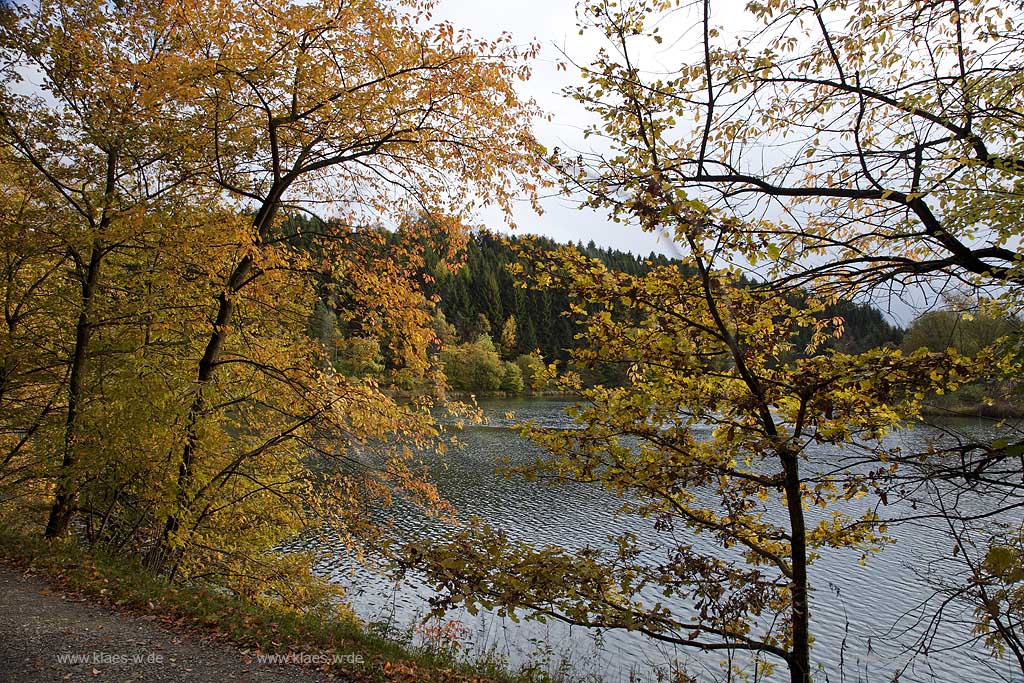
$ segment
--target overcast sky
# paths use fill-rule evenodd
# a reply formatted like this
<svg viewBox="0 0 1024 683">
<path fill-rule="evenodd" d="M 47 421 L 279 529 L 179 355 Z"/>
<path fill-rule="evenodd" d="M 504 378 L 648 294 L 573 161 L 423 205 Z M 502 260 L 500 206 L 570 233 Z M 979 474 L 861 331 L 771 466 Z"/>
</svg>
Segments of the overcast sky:
<svg viewBox="0 0 1024 683">
<path fill-rule="evenodd" d="M 535 128 L 538 140 L 549 149 L 558 146 L 564 150 L 584 151 L 591 148 L 589 141 L 584 141 L 581 134 L 587 115 L 576 103 L 563 97 L 560 92 L 564 86 L 581 83 L 575 68 L 557 70 L 557 62 L 564 61 L 561 50 L 584 65 L 596 49 L 595 37 L 578 35 L 574 0 L 440 0 L 434 17 L 450 20 L 457 28 L 467 28 L 480 38 L 494 38 L 504 31 L 511 33 L 517 42 L 524 45 L 537 40 L 541 45 L 541 57 L 533 64 L 533 78 L 517 87 L 523 95 L 534 98 L 541 108 L 555 116 L 552 121 L 538 121 Z M 633 227 L 609 223 L 603 213 L 576 209 L 577 203 L 566 197 L 553 196 L 543 199 L 544 214 L 539 216 L 525 204 L 515 215 L 519 232 L 544 234 L 560 241 L 594 241 L 599 244 L 646 255 L 652 251 L 676 253 L 671 242 Z M 508 231 L 497 212 L 487 212 L 478 219 L 492 229 Z"/>
<path fill-rule="evenodd" d="M 541 108 L 553 115 L 553 121 L 538 121 L 535 128 L 538 139 L 549 149 L 558 146 L 565 150 L 585 152 L 593 148 L 594 139 L 584 140 L 581 133 L 589 115 L 578 104 L 560 95 L 563 87 L 581 83 L 578 72 L 571 64 L 563 71 L 556 67 L 566 54 L 580 65 L 587 64 L 599 45 L 591 31 L 581 37 L 576 24 L 576 0 L 439 0 L 435 17 L 448 20 L 458 28 L 467 28 L 480 38 L 495 38 L 503 31 L 511 33 L 518 43 L 525 44 L 535 41 L 541 44 L 541 56 L 534 65 L 532 79 L 518 85 L 521 93 L 535 99 Z M 678 248 L 668 239 L 644 232 L 633 226 L 610 223 L 603 213 L 579 209 L 571 198 L 552 196 L 543 200 L 544 214 L 538 217 L 526 204 L 515 215 L 519 233 L 544 234 L 560 241 L 594 241 L 598 244 L 645 255 L 655 251 L 678 256 Z M 683 36 L 679 41 L 666 41 L 666 47 L 648 58 L 668 69 L 691 60 L 694 56 L 687 53 L 699 47 L 700 34 L 689 37 L 690 31 L 698 31 L 693 16 L 679 13 L 671 26 L 662 26 L 662 35 Z M 937 300 L 936 295 L 914 290 L 903 291 L 904 300 L 879 292 L 874 301 L 892 321 L 905 325 L 921 310 Z M 752 19 L 744 13 L 745 0 L 716 0 L 712 5 L 712 24 L 734 31 L 752 27 Z M 478 220 L 494 230 L 508 231 L 497 211 L 481 214 Z"/>
</svg>

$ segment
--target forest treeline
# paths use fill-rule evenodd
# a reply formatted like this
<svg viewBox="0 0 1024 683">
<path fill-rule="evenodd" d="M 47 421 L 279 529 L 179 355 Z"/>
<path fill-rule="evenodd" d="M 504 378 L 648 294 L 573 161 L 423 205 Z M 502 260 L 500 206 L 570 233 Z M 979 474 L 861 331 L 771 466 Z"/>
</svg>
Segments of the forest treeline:
<svg viewBox="0 0 1024 683">
<path fill-rule="evenodd" d="M 544 389 L 542 367 L 552 362 L 569 363 L 572 350 L 579 346 L 579 316 L 572 313 L 569 292 L 528 286 L 513 266 L 527 267 L 530 260 L 565 246 L 547 237 L 532 235 L 504 235 L 477 229 L 463 241 L 431 228 L 428 221 L 413 221 L 409 224 L 420 229 L 353 233 L 352 252 L 365 255 L 379 248 L 413 257 L 410 280 L 421 289 L 437 338 L 434 350 L 449 386 L 455 390 L 520 392 Z M 325 273 L 311 325 L 311 336 L 321 340 L 336 369 L 344 373 L 376 377 L 406 389 L 423 388 L 398 381 L 390 374 L 390 351 L 364 329 L 367 320 L 357 308 L 367 302 L 348 295 L 345 283 L 333 280 Z M 899 346 L 904 331 L 888 322 L 878 308 L 865 304 L 839 300 L 820 314 L 819 318 L 842 319 L 842 335 L 828 339 L 829 347 L 852 354 L 883 346 Z M 571 245 L 584 257 L 596 260 L 614 272 L 642 278 L 658 267 L 687 268 L 681 261 L 652 251 L 647 257 L 590 242 Z M 583 376 L 588 384 L 622 381 L 626 366 L 609 366 L 590 370 Z M 295 214 L 286 229 L 297 235 L 316 234 L 316 219 Z M 812 331 L 809 327 L 795 346 L 807 345 Z M 743 286 L 756 287 L 757 281 L 740 277 Z M 802 296 L 798 291 L 790 296 L 796 304 Z M 402 333 L 395 329 L 388 337 L 395 339 Z M 379 247 L 366 249 L 371 242 Z"/>
<path fill-rule="evenodd" d="M 464 266 L 453 271 L 446 269 L 428 255 L 427 261 L 433 281 L 426 286 L 428 294 L 437 295 L 439 308 L 454 327 L 461 342 L 472 341 L 481 334 L 490 333 L 496 337 L 510 318 L 514 320 L 517 337 L 516 352 L 525 353 L 538 349 L 546 360 L 567 360 L 569 350 L 578 345 L 576 338 L 579 330 L 567 313 L 569 309 L 569 293 L 523 287 L 510 271 L 509 265 L 517 261 L 527 242 L 540 251 L 554 251 L 560 244 L 548 238 L 533 236 L 502 236 L 485 231 L 472 234 L 466 246 Z M 842 350 L 855 353 L 887 344 L 900 344 L 902 331 L 886 321 L 881 311 L 870 305 L 841 301 L 830 306 L 823 316 L 844 318 L 844 335 L 833 344 Z M 644 256 L 596 245 L 592 240 L 585 245 L 581 242 L 574 245 L 584 256 L 598 260 L 611 270 L 634 276 L 644 276 L 654 268 L 672 265 L 683 267 L 681 261 L 654 252 Z M 757 284 L 745 279 L 748 285 Z"/>
</svg>

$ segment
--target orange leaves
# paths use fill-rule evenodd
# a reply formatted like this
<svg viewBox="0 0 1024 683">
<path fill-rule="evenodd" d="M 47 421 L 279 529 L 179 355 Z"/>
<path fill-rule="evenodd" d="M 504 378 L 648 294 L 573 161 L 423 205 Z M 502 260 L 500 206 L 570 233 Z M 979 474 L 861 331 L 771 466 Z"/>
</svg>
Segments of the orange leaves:
<svg viewBox="0 0 1024 683">
<path fill-rule="evenodd" d="M 164 545 L 176 554 L 178 576 L 284 576 L 303 586 L 301 567 L 285 562 L 266 570 L 261 553 L 305 528 L 333 524 L 354 536 L 376 533 L 359 515 L 365 504 L 402 494 L 444 515 L 450 511 L 423 477 L 423 457 L 448 442 L 422 400 L 401 404 L 380 387 L 414 388 L 438 380 L 428 352 L 435 343 L 430 307 L 414 279 L 435 233 L 445 233 L 443 262 L 455 268 L 465 209 L 491 202 L 507 210 L 518 194 L 534 200 L 538 162 L 529 126 L 536 107 L 519 99 L 512 84 L 526 75 L 536 46 L 515 47 L 510 36 L 483 42 L 448 24 L 427 26 L 431 2 L 269 0 L 258 4 L 237 0 L 117 3 L 63 0 L 22 5 L 0 35 L 4 52 L 2 136 L 5 167 L 19 188 L 0 198 L 4 256 L 13 255 L 20 230 L 45 257 L 28 254 L 18 272 L 40 278 L 30 297 L 11 282 L 8 300 L 28 299 L 55 324 L 16 338 L 16 347 L 36 348 L 47 381 L 27 393 L 47 419 L 65 399 L 62 361 L 46 361 L 46 352 L 64 357 L 77 320 L 94 335 L 80 349 L 97 357 L 80 382 L 87 409 L 66 441 L 79 457 L 63 474 L 81 484 L 92 506 L 112 511 L 97 534 L 105 540 L 110 528 L 134 530 L 122 547 Z M 297 205 L 332 214 L 331 224 L 282 220 Z M 16 94 L 14 85 L 31 70 L 48 92 L 35 99 Z M 28 196 L 46 225 L 14 219 L 16 206 Z M 320 340 L 308 336 L 309 319 L 319 299 L 323 315 Z M 269 600 L 258 579 L 238 579 L 237 588 Z M 95 288 L 80 287 L 92 253 L 96 255 Z M 387 228 L 398 227 L 408 240 L 392 240 Z M 62 443 L 46 429 L 44 442 Z M 287 593 L 284 579 L 272 590 Z"/>
<path fill-rule="evenodd" d="M 206 86 L 211 119 L 226 124 L 214 134 L 223 137 L 222 153 L 236 157 L 230 166 L 221 158 L 223 171 L 267 182 L 298 182 L 304 192 L 325 192 L 331 200 L 392 214 L 395 200 L 407 191 L 421 193 L 427 204 L 444 204 L 455 210 L 476 194 L 505 206 L 513 188 L 510 172 L 530 171 L 536 164 L 522 144 L 529 138 L 528 121 L 534 110 L 517 99 L 510 82 L 525 59 L 503 39 L 493 43 L 472 40 L 449 24 L 422 28 L 399 21 L 399 14 L 372 0 L 362 0 L 333 8 L 282 1 L 269 8 L 230 3 L 236 13 L 237 30 L 198 37 L 208 42 L 218 76 Z M 446 196 L 461 184 L 440 184 L 448 176 L 458 177 L 473 191 Z M 233 138 L 228 133 L 240 125 L 259 132 L 255 137 Z M 365 158 L 366 164 L 350 163 Z"/>
</svg>

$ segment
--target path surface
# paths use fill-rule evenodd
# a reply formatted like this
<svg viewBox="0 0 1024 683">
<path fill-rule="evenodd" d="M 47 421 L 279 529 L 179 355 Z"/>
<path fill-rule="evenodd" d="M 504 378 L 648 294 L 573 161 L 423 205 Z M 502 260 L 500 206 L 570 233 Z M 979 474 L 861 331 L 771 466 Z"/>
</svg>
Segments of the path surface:
<svg viewBox="0 0 1024 683">
<path fill-rule="evenodd" d="M 150 682 L 155 683 L 248 683 L 323 683 L 340 680 L 308 668 L 260 664 L 254 657 L 231 645 L 203 640 L 200 636 L 173 631 L 151 616 L 137 616 L 115 612 L 58 591 L 36 577 L 26 576 L 8 567 L 0 566 L 0 683 Z"/>
</svg>

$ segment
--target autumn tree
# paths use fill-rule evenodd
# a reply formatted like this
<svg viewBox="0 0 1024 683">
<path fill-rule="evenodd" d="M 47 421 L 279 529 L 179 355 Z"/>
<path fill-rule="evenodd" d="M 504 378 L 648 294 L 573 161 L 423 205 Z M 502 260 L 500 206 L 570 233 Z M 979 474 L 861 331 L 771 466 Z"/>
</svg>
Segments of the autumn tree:
<svg viewBox="0 0 1024 683">
<path fill-rule="evenodd" d="M 604 51 L 582 68 L 585 83 L 569 93 L 599 117 L 587 133 L 607 140 L 611 153 L 555 160 L 574 185 L 589 193 L 591 204 L 652 230 L 664 229 L 679 204 L 698 197 L 718 215 L 721 229 L 702 235 L 701 249 L 715 247 L 732 262 L 758 265 L 769 287 L 807 286 L 825 295 L 932 293 L 949 287 L 986 290 L 1004 306 L 993 316 L 1016 315 L 1020 305 L 1021 124 L 1022 20 L 1020 3 L 974 2 L 751 2 L 725 26 L 710 3 L 592 2 L 581 8 L 580 23 L 606 41 Z M 987 441 L 961 434 L 954 447 L 940 445 L 904 458 L 911 491 L 931 480 L 953 486 L 952 501 L 962 487 L 1000 504 L 989 511 L 1019 509 L 1019 434 L 1004 427 L 1006 437 Z M 990 347 L 1005 382 L 1013 382 L 1020 344 L 1011 338 Z M 930 511 L 939 521 L 975 513 L 945 505 Z M 696 42 L 678 38 L 688 29 Z"/>
<path fill-rule="evenodd" d="M 623 506 L 668 533 L 657 564 L 646 561 L 628 536 L 612 539 L 611 551 L 529 548 L 492 529 L 474 527 L 454 539 L 484 550 L 456 558 L 450 546 L 410 546 L 407 564 L 426 569 L 442 593 L 437 604 L 531 609 L 576 624 L 634 629 L 656 639 L 703 649 L 752 650 L 787 666 L 791 681 L 809 681 L 815 658 L 809 596 L 813 559 L 831 548 L 854 547 L 867 551 L 880 542 L 885 521 L 866 514 L 851 520 L 832 508 L 845 499 L 946 485 L 944 501 L 956 501 L 963 489 L 991 492 L 1003 510 L 1019 507 L 1019 446 L 1012 438 L 990 443 L 972 441 L 912 454 L 887 453 L 881 437 L 918 416 L 921 398 L 988 375 L 1014 376 L 1020 366 L 1011 345 L 989 346 L 970 359 L 953 352 L 877 350 L 858 355 L 823 352 L 815 311 L 837 296 L 912 284 L 938 288 L 951 279 L 970 286 L 1009 285 L 1005 298 L 1014 302 L 1019 272 L 1021 36 L 1016 8 L 993 3 L 752 2 L 734 31 L 715 25 L 710 2 L 689 5 L 659 0 L 618 3 L 598 0 L 580 6 L 580 23 L 606 41 L 570 94 L 597 116 L 587 134 L 600 138 L 607 152 L 552 157 L 568 183 L 614 219 L 673 236 L 692 275 L 661 269 L 645 278 L 626 278 L 567 253 L 556 267 L 540 263 L 536 282 L 568 289 L 586 314 L 581 362 L 618 364 L 629 369 L 625 386 L 583 391 L 577 432 L 534 432 L 557 457 L 525 472 L 596 483 L 635 500 Z M 1003 626 L 1016 623 L 1018 593 L 990 583 L 1010 610 L 981 613 L 979 626 L 997 643 Z M 1012 586 L 1018 578 L 1007 559 L 1017 537 L 1008 532 L 985 571 Z M 711 533 L 721 548 L 707 555 L 669 533 L 679 525 Z M 691 621 L 640 595 L 689 595 L 698 615 Z M 738 263 L 761 267 L 766 286 L 737 288 Z M 799 284 L 817 292 L 804 307 L 784 303 L 780 291 Z M 814 461 L 812 443 L 844 447 L 827 466 Z M 790 357 L 797 329 L 813 328 L 812 344 Z M 691 54 L 681 33 L 694 27 L 701 38 Z M 933 507 L 915 519 L 959 519 Z M 697 438 L 694 426 L 713 425 L 710 439 Z M 620 312 L 640 311 L 638 323 Z"/>
<path fill-rule="evenodd" d="M 430 302 L 415 288 L 416 254 L 389 243 L 386 231 L 427 210 L 441 230 L 459 234 L 462 217 L 486 202 L 508 209 L 514 194 L 530 195 L 536 157 L 528 125 L 534 106 L 517 98 L 511 83 L 527 74 L 532 48 L 518 49 L 507 36 L 489 43 L 429 20 L 430 3 L 329 2 L 103 3 L 69 1 L 15 4 L 4 15 L 3 150 L 24 168 L 25 187 L 47 187 L 49 206 L 59 206 L 49 230 L 62 291 L 77 292 L 63 309 L 51 303 L 48 287 L 31 287 L 31 271 L 23 269 L 10 293 L 27 292 L 62 315 L 57 321 L 77 331 L 60 358 L 68 376 L 54 378 L 64 420 L 62 447 L 46 454 L 59 465 L 48 535 L 61 535 L 76 518 L 75 534 L 119 552 L 146 554 L 155 570 L 196 580 L 212 580 L 260 600 L 313 590 L 306 557 L 268 552 L 303 529 L 330 528 L 346 539 L 375 533 L 363 506 L 385 504 L 397 493 L 443 509 L 422 471 L 414 446 L 440 447 L 443 437 L 424 400 L 396 403 L 368 373 L 340 374 L 326 361 L 324 347 L 308 336 L 316 301 L 333 305 L 338 324 L 385 355 L 389 380 L 399 385 L 434 371 L 428 353 L 434 339 Z M 5 235 L 19 227 L 6 208 L 16 203 L 21 187 L 4 200 Z M 293 221 L 302 211 L 323 214 L 331 220 Z M 364 313 L 337 304 L 341 295 Z M 25 84 L 40 80 L 42 94 Z"/>
<path fill-rule="evenodd" d="M 447 24 L 424 25 L 430 3 L 410 2 L 400 9 L 372 1 L 353 3 L 325 2 L 309 4 L 282 1 L 254 8 L 248 3 L 225 3 L 212 8 L 185 8 L 182 20 L 191 33 L 191 52 L 210 66 L 199 97 L 213 154 L 208 177 L 231 199 L 254 208 L 251 227 L 238 237 L 238 260 L 224 273 L 223 290 L 216 298 L 209 340 L 196 368 L 197 389 L 186 422 L 177 486 L 181 499 L 178 510 L 169 514 L 155 557 L 158 565 L 176 543 L 200 451 L 200 423 L 208 417 L 209 393 L 231 337 L 238 298 L 267 272 L 288 262 L 271 237 L 281 211 L 291 197 L 328 203 L 339 212 L 338 223 L 353 226 L 374 222 L 411 202 L 442 212 L 464 213 L 485 202 L 507 208 L 518 183 L 513 174 L 527 172 L 534 161 L 526 120 L 531 108 L 519 102 L 510 82 L 527 71 L 507 36 L 491 44 L 474 40 Z"/>
<path fill-rule="evenodd" d="M 456 606 L 497 608 L 504 614 L 525 607 L 533 617 L 553 617 L 574 625 L 635 630 L 655 640 L 708 651 L 746 651 L 757 673 L 784 666 L 791 681 L 808 681 L 817 659 L 811 653 L 810 567 L 820 555 L 852 547 L 867 555 L 885 542 L 885 527 L 871 505 L 854 515 L 845 504 L 883 486 L 891 466 L 861 467 L 893 458 L 883 442 L 885 434 L 916 414 L 928 387 L 956 385 L 976 373 L 969 362 L 952 353 L 903 353 L 884 348 L 858 355 L 824 353 L 785 363 L 805 326 L 815 327 L 815 347 L 833 332 L 829 323 L 814 323 L 821 301 L 799 310 L 779 294 L 738 285 L 734 269 L 710 267 L 713 256 L 697 247 L 702 223 L 688 212 L 679 215 L 678 237 L 693 248 L 694 276 L 674 266 L 660 267 L 641 277 L 615 272 L 569 248 L 533 262 L 530 277 L 535 286 L 567 289 L 581 322 L 584 343 L 572 355 L 582 369 L 611 364 L 629 367 L 623 386 L 582 389 L 579 375 L 567 374 L 560 388 L 577 392 L 583 402 L 572 411 L 577 430 L 532 429 L 532 436 L 554 456 L 515 471 L 526 476 L 599 485 L 624 497 L 620 512 L 642 518 L 664 534 L 657 548 L 641 548 L 632 532 L 611 536 L 606 549 L 534 548 L 483 525 L 456 532 L 445 543 L 408 545 L 404 565 L 426 571 L 440 593 L 434 604 L 441 611 Z M 672 611 L 660 601 L 675 596 L 691 599 L 697 615 L 690 618 Z M 700 544 L 685 529 L 715 540 L 712 548 Z M 820 458 L 820 444 L 845 447 Z M 710 438 L 699 435 L 702 426 L 712 427 Z"/>
<path fill-rule="evenodd" d="M 445 369 L 445 374 L 452 388 L 462 391 L 496 391 L 501 387 L 505 371 L 504 365 L 489 335 L 482 335 L 476 340 L 448 348 L 442 352 L 442 359 Z"/>
<path fill-rule="evenodd" d="M 174 78 L 183 56 L 174 49 L 179 44 L 162 3 L 138 3 L 131 6 L 103 7 L 91 2 L 43 3 L 28 8 L 17 5 L 4 9 L 0 37 L 5 52 L 0 140 L 31 168 L 36 178 L 23 174 L 26 183 L 48 185 L 53 221 L 32 234 L 32 239 L 46 234 L 57 246 L 55 258 L 68 262 L 78 294 L 71 325 L 75 332 L 67 357 L 68 376 L 63 401 L 65 420 L 55 498 L 45 533 L 50 537 L 64 533 L 76 505 L 76 468 L 83 411 L 90 395 L 89 380 L 91 350 L 101 318 L 100 301 L 104 297 L 106 264 L 113 256 L 136 249 L 147 230 L 146 213 L 171 206 L 179 198 L 174 194 L 191 175 L 183 160 L 189 158 L 188 139 L 179 136 L 192 111 L 180 104 L 189 99 L 188 78 Z M 41 92 L 19 87 L 26 78 L 41 80 Z M 202 202 L 204 196 L 193 187 L 191 201 Z"/>
<path fill-rule="evenodd" d="M 949 279 L 975 285 L 986 282 L 1018 283 L 1018 232 L 1021 126 L 1020 93 L 1022 30 L 1019 5 L 983 1 L 873 3 L 842 0 L 805 4 L 783 1 L 753 2 L 728 26 L 720 26 L 709 2 L 685 6 L 694 11 L 682 18 L 674 2 L 589 3 L 580 13 L 582 23 L 607 38 L 610 47 L 582 71 L 589 83 L 572 94 L 606 122 L 631 127 L 638 140 L 606 163 L 620 171 L 582 180 L 598 197 L 645 186 L 655 193 L 696 193 L 714 207 L 751 218 L 731 239 L 748 239 L 792 277 L 848 289 L 886 283 L 895 287 L 924 281 L 935 287 Z M 664 34 L 688 21 L 695 23 L 700 47 L 671 60 L 668 68 L 656 66 L 654 52 L 675 38 Z M 647 157 L 651 143 L 658 146 L 658 165 L 652 168 Z M 617 136 L 600 125 L 592 127 L 591 134 Z"/>
<path fill-rule="evenodd" d="M 501 331 L 499 341 L 500 348 L 503 358 L 507 360 L 513 358 L 518 347 L 517 330 L 516 320 L 514 316 L 509 316 L 503 325 Z"/>
</svg>

